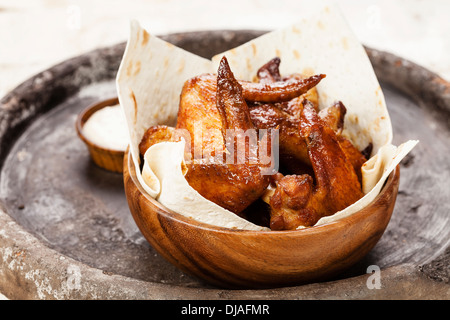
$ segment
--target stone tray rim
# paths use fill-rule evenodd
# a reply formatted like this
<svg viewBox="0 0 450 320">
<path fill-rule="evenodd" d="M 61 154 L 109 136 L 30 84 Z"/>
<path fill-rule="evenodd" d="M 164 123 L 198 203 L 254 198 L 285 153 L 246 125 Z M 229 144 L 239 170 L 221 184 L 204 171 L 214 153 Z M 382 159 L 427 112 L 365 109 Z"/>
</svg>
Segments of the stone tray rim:
<svg viewBox="0 0 450 320">
<path fill-rule="evenodd" d="M 0 291 L 10 299 L 187 299 L 311 299 L 446 299 L 450 297 L 450 290 L 448 284 L 432 279 L 421 271 L 421 266 L 410 264 L 401 264 L 381 270 L 383 278 L 387 284 L 386 290 L 368 290 L 366 283 L 368 275 L 323 283 L 316 283 L 293 287 L 256 290 L 229 290 L 218 288 L 206 288 L 188 287 L 143 281 L 119 275 L 107 273 L 66 256 L 49 247 L 28 232 L 11 217 L 0 201 Z M 49 75 L 59 75 L 64 79 L 83 67 L 89 67 L 89 60 L 93 57 L 105 57 L 123 52 L 125 44 L 120 43 L 113 46 L 94 50 L 62 62 L 29 78 L 6 95 L 0 102 L 0 166 L 2 166 L 11 146 L 24 130 L 34 119 L 77 91 L 76 87 L 64 87 L 64 81 L 58 86 L 51 86 L 52 93 L 30 109 L 30 102 L 36 96 L 30 95 L 30 90 L 37 90 L 51 84 L 53 78 Z M 450 113 L 450 83 L 440 77 L 436 74 L 410 61 L 389 53 L 366 47 L 367 52 L 373 64 L 378 67 L 377 72 L 381 82 L 386 82 L 419 103 L 426 101 L 435 105 L 437 112 Z M 219 30 L 170 34 L 160 37 L 171 42 L 180 43 L 208 35 L 228 36 L 241 33 L 249 37 L 261 35 L 265 31 L 243 30 L 234 31 Z M 116 69 L 112 67 L 108 73 L 80 79 L 79 87 L 109 77 L 115 73 Z M 391 81 L 392 75 L 403 74 L 399 81 Z M 416 289 L 419 282 L 421 289 Z"/>
</svg>

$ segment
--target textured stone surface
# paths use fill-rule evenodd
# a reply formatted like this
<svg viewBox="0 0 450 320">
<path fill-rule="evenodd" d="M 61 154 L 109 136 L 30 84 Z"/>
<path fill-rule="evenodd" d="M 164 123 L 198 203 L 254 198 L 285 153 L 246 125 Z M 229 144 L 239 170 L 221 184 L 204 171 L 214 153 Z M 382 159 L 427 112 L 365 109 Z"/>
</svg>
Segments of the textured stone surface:
<svg viewBox="0 0 450 320">
<path fill-rule="evenodd" d="M 27 81 L 2 99 L 0 106 L 0 163 L 2 168 L 0 190 L 0 291 L 10 298 L 41 299 L 306 299 L 344 299 L 417 298 L 424 299 L 449 298 L 449 231 L 449 190 L 450 168 L 447 160 L 449 132 L 450 94 L 449 84 L 428 70 L 390 54 L 368 49 L 369 55 L 383 87 L 394 126 L 395 143 L 417 138 L 422 141 L 402 164 L 400 191 L 392 220 L 384 236 L 371 253 L 340 278 L 327 282 L 296 287 L 261 290 L 245 290 L 229 291 L 211 287 L 179 271 L 156 254 L 138 232 L 128 212 L 122 190 L 121 177 L 98 169 L 91 163 L 82 143 L 77 139 L 74 127 L 75 116 L 81 109 L 98 99 L 108 98 L 115 93 L 114 77 L 124 49 L 124 43 L 108 48 L 100 49 L 62 63 Z M 181 47 L 207 57 L 244 42 L 262 32 L 215 31 L 169 35 L 166 39 Z M 371 264 L 381 267 L 381 289 L 369 289 L 367 269 Z"/>
</svg>

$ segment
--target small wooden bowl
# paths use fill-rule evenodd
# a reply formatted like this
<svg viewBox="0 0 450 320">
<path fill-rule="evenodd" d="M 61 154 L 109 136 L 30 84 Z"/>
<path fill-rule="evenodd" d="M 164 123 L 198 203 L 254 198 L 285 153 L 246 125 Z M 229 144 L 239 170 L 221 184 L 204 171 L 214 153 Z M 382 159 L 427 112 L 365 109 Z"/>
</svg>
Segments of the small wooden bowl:
<svg viewBox="0 0 450 320">
<path fill-rule="evenodd" d="M 389 177 L 381 192 L 370 205 L 350 216 L 331 223 L 294 231 L 251 231 L 230 229 L 204 224 L 170 211 L 145 193 L 137 181 L 135 169 L 126 151 L 124 162 L 124 185 L 130 211 L 138 227 L 146 239 L 162 256 L 185 272 L 198 277 L 214 285 L 227 288 L 267 288 L 296 285 L 329 279 L 355 263 L 368 253 L 379 240 L 388 224 L 395 205 L 399 184 L 400 170 L 399 165 Z"/>
<path fill-rule="evenodd" d="M 114 150 L 104 148 L 94 143 L 87 138 L 83 133 L 83 127 L 86 122 L 92 114 L 104 107 L 117 105 L 119 103 L 118 98 L 112 98 L 92 105 L 83 110 L 78 116 L 76 122 L 76 127 L 77 133 L 81 140 L 85 143 L 88 148 L 91 157 L 95 164 L 100 167 L 113 172 L 122 173 L 123 169 L 124 151 Z"/>
</svg>

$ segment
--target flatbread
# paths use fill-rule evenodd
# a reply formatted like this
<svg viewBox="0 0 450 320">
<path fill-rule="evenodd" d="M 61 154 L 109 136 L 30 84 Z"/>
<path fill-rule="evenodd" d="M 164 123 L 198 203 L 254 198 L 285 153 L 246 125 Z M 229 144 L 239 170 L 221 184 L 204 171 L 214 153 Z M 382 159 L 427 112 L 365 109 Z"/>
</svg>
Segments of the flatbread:
<svg viewBox="0 0 450 320">
<path fill-rule="evenodd" d="M 337 8 L 332 6 L 326 6 L 315 14 L 305 16 L 292 26 L 263 35 L 238 47 L 217 55 L 212 58 L 216 70 L 222 56 L 226 56 L 229 64 L 236 78 L 251 80 L 256 74 L 258 68 L 277 55 L 281 59 L 280 72 L 283 76 L 290 73 L 300 73 L 310 76 L 317 74 L 326 74 L 327 77 L 320 82 L 317 87 L 319 94 L 319 108 L 324 109 L 340 99 L 347 109 L 343 135 L 350 139 L 359 150 L 363 150 L 369 143 L 373 143 L 373 155 L 384 145 L 392 142 L 392 128 L 383 93 L 365 50 L 351 30 Z"/>
<path fill-rule="evenodd" d="M 130 26 L 130 34 L 124 54 L 116 79 L 116 84 L 119 102 L 123 109 L 128 128 L 130 142 L 129 147 L 136 170 L 138 180 L 149 195 L 153 197 L 158 196 L 161 190 L 159 180 L 149 171 L 144 180 L 139 170 L 139 151 L 138 147 L 144 133 L 151 125 L 162 124 L 175 125 L 180 93 L 183 85 L 186 80 L 203 72 L 211 70 L 211 62 L 177 47 L 152 35 L 140 26 L 138 22 L 133 20 Z"/>
<path fill-rule="evenodd" d="M 146 165 L 143 170 L 144 182 L 149 169 L 155 174 L 160 184 L 161 191 L 157 199 L 161 203 L 170 210 L 181 213 L 185 216 L 207 224 L 215 225 L 227 228 L 251 230 L 268 230 L 266 228 L 256 225 L 246 220 L 210 201 L 204 198 L 195 190 L 189 185 L 182 172 L 182 164 L 184 161 L 184 155 L 185 141 L 178 142 L 161 142 L 150 147 L 146 152 L 144 156 Z"/>
</svg>

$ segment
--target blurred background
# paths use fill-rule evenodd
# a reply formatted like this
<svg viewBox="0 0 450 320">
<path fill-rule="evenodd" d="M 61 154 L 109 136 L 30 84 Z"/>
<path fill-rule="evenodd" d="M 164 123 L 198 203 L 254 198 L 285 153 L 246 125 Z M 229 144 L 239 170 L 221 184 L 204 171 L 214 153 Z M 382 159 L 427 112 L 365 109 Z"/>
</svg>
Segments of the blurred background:
<svg viewBox="0 0 450 320">
<path fill-rule="evenodd" d="M 271 30 L 283 27 L 297 21 L 300 15 L 311 10 L 316 1 L 294 0 L 229 0 L 225 1 L 211 0 L 127 0 L 0 0 L 0 97 L 31 76 L 64 60 L 99 47 L 109 46 L 127 40 L 130 19 L 136 18 L 152 33 L 157 35 L 175 32 L 218 29 L 248 29 Z M 396 54 L 419 64 L 450 80 L 450 0 L 340 0 L 334 2 L 340 7 L 350 26 L 363 44 Z"/>
<path fill-rule="evenodd" d="M 270 30 L 281 28 L 297 21 L 299 16 L 311 10 L 316 1 L 306 0 L 203 0 L 107 0 L 0 0 L 0 98 L 28 78 L 62 61 L 100 47 L 104 47 L 126 41 L 128 36 L 130 19 L 137 19 L 152 33 L 156 35 L 187 31 L 231 29 L 245 29 Z M 426 67 L 450 82 L 450 0 L 340 0 L 335 2 L 341 9 L 351 28 L 363 44 L 381 50 L 388 51 Z M 5 298 L 0 292 L 0 300 Z"/>
</svg>

